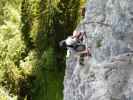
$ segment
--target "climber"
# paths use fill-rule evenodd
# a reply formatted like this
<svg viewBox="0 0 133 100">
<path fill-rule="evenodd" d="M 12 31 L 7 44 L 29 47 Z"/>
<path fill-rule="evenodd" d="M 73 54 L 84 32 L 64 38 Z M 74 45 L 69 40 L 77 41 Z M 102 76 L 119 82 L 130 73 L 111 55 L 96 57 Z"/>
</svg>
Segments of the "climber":
<svg viewBox="0 0 133 100">
<path fill-rule="evenodd" d="M 83 43 L 82 45 L 83 37 L 84 36 L 86 36 L 86 33 L 74 31 L 72 36 L 70 36 L 66 39 L 61 41 L 60 44 L 61 47 L 63 47 L 67 48 L 67 56 L 65 57 L 69 57 L 71 53 L 75 53 L 79 55 L 84 55 L 85 56 L 89 55 L 90 57 L 91 53 L 90 55 L 90 50 L 87 48 L 86 47 Z"/>
</svg>

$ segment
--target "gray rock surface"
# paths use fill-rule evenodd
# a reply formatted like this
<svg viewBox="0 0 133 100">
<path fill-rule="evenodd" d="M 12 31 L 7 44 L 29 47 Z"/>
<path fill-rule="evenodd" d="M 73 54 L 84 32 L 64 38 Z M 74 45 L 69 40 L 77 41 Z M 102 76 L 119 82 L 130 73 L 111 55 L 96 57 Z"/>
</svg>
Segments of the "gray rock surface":
<svg viewBox="0 0 133 100">
<path fill-rule="evenodd" d="M 87 11 L 86 12 L 85 18 L 82 22 L 78 27 L 77 29 L 84 31 L 87 33 L 87 39 L 84 39 L 84 43 L 91 48 L 92 57 L 88 58 L 89 57 L 86 57 L 84 63 L 86 64 L 83 66 L 79 65 L 79 59 L 77 56 L 73 55 L 66 59 L 66 63 L 67 65 L 64 80 L 64 100 L 133 100 L 133 0 L 89 0 L 86 6 Z"/>
</svg>

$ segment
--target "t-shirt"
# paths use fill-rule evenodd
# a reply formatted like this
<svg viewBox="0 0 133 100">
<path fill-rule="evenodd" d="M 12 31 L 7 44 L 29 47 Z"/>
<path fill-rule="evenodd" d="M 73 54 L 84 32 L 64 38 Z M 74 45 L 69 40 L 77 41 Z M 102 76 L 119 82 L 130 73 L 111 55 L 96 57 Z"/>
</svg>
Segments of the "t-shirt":
<svg viewBox="0 0 133 100">
<path fill-rule="evenodd" d="M 77 39 L 72 37 L 73 36 L 69 36 L 65 41 L 67 45 L 73 45 L 73 44 L 77 43 Z"/>
</svg>

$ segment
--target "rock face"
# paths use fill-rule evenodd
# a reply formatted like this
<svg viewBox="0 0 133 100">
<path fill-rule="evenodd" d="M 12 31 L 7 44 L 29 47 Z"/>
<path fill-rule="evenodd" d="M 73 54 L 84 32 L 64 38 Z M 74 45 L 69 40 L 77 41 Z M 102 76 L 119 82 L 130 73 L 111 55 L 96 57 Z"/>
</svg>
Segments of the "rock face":
<svg viewBox="0 0 133 100">
<path fill-rule="evenodd" d="M 84 62 L 85 66 L 81 66 L 79 63 L 79 58 L 74 55 L 71 55 L 66 61 L 67 66 L 64 81 L 64 100 L 133 100 L 133 0 L 89 0 L 86 6 L 87 11 L 86 12 L 85 18 L 82 22 L 78 27 L 77 30 L 85 31 L 87 34 L 87 39 L 84 39 L 84 43 L 91 48 L 92 57 L 88 58 L 89 57 L 86 57 Z"/>
</svg>

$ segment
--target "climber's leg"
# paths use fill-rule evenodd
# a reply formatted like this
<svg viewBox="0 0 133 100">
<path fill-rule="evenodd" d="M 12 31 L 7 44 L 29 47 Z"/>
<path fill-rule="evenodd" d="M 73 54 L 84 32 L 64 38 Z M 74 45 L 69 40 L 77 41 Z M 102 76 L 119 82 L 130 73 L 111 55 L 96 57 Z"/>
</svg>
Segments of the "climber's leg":
<svg viewBox="0 0 133 100">
<path fill-rule="evenodd" d="M 77 30 L 74 31 L 72 36 L 77 38 L 81 33 L 76 31 Z"/>
<path fill-rule="evenodd" d="M 91 56 L 90 49 L 91 48 L 88 48 L 85 50 L 77 53 L 80 55 L 79 62 L 79 64 L 83 66 L 84 64 L 84 57 L 89 56 Z"/>
<path fill-rule="evenodd" d="M 84 32 L 80 32 L 74 31 L 73 33 L 73 37 L 80 41 L 83 41 L 83 36 L 87 37 L 86 36 L 86 33 Z"/>
</svg>

